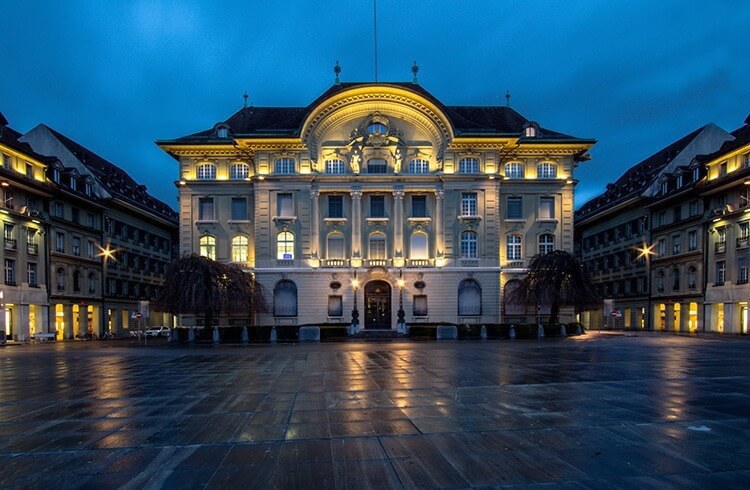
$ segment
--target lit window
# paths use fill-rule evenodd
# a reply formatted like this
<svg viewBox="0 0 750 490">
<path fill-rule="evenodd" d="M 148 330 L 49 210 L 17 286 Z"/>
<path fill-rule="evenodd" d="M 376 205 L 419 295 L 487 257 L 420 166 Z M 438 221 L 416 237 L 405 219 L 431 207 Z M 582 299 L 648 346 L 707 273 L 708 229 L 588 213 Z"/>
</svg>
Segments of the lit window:
<svg viewBox="0 0 750 490">
<path fill-rule="evenodd" d="M 249 242 L 248 237 L 241 235 L 233 237 L 231 246 L 232 248 L 232 262 L 247 262 L 248 258 L 249 246 Z"/>
<path fill-rule="evenodd" d="M 524 178 L 524 165 L 519 162 L 510 162 L 505 164 L 505 177 L 510 178 Z"/>
<path fill-rule="evenodd" d="M 554 242 L 555 240 L 554 235 L 550 234 L 542 234 L 539 238 L 539 254 L 544 255 L 553 251 L 555 246 Z"/>
<path fill-rule="evenodd" d="M 294 259 L 295 238 L 292 232 L 286 231 L 281 231 L 277 236 L 277 260 L 290 260 Z"/>
<path fill-rule="evenodd" d="M 506 246 L 507 260 L 514 261 L 521 260 L 522 256 L 521 245 L 521 235 L 508 235 L 506 239 Z"/>
<path fill-rule="evenodd" d="M 422 159 L 414 159 L 409 162 L 408 170 L 410 174 L 425 174 L 429 172 L 429 164 L 428 160 Z"/>
<path fill-rule="evenodd" d="M 476 158 L 462 158 L 459 162 L 459 173 L 479 173 L 479 160 Z"/>
<path fill-rule="evenodd" d="M 367 172 L 370 174 L 387 174 L 387 164 L 385 160 L 381 159 L 370 159 L 367 164 Z"/>
<path fill-rule="evenodd" d="M 199 251 L 201 256 L 206 257 L 212 260 L 216 260 L 216 237 L 209 235 L 205 235 L 200 237 L 199 244 Z"/>
<path fill-rule="evenodd" d="M 280 174 L 293 174 L 295 171 L 295 163 L 294 159 L 290 158 L 281 158 L 275 161 L 274 169 L 275 173 Z"/>
<path fill-rule="evenodd" d="M 537 165 L 537 177 L 541 179 L 552 179 L 557 177 L 557 167 L 555 163 L 549 162 L 542 162 Z"/>
<path fill-rule="evenodd" d="M 416 232 L 411 235 L 410 254 L 410 259 L 429 259 L 428 238 L 427 234 L 420 232 Z"/>
<path fill-rule="evenodd" d="M 332 174 L 345 174 L 345 165 L 343 160 L 337 159 L 332 160 L 327 160 L 325 163 L 325 173 Z"/>
<path fill-rule="evenodd" d="M 249 175 L 249 170 L 250 168 L 248 164 L 244 163 L 237 163 L 230 165 L 229 170 L 230 175 L 230 179 L 235 180 L 241 180 L 246 179 Z"/>
<path fill-rule="evenodd" d="M 336 232 L 329 234 L 327 238 L 327 259 L 345 259 L 345 251 L 344 238 L 343 234 Z"/>
<path fill-rule="evenodd" d="M 372 233 L 369 238 L 369 258 L 379 260 L 386 259 L 387 255 L 386 246 L 386 237 L 381 233 Z"/>
<path fill-rule="evenodd" d="M 196 176 L 198 180 L 212 180 L 216 178 L 216 165 L 209 163 L 203 163 L 196 166 Z"/>
<path fill-rule="evenodd" d="M 461 203 L 461 216 L 467 217 L 468 216 L 477 216 L 477 193 L 463 193 Z"/>
<path fill-rule="evenodd" d="M 524 133 L 525 137 L 531 138 L 536 137 L 536 128 L 532 125 L 530 125 L 525 128 Z"/>
<path fill-rule="evenodd" d="M 458 291 L 458 316 L 481 316 L 482 309 L 481 288 L 478 282 L 473 279 L 466 279 L 459 284 Z"/>
<path fill-rule="evenodd" d="M 476 232 L 472 231 L 465 231 L 461 233 L 460 240 L 460 248 L 461 258 L 478 258 L 477 236 Z"/>
</svg>

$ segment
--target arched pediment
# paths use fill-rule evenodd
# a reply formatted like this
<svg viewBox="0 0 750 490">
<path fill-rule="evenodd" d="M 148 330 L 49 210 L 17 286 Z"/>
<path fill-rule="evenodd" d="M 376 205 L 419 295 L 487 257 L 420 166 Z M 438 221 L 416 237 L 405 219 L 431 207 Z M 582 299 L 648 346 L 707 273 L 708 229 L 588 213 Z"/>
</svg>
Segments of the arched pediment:
<svg viewBox="0 0 750 490">
<path fill-rule="evenodd" d="M 301 139 L 308 148 L 313 159 L 317 160 L 321 143 L 327 140 L 328 136 L 347 124 L 358 125 L 364 119 L 376 113 L 405 122 L 426 136 L 440 160 L 446 147 L 452 141 L 454 134 L 450 121 L 437 104 L 416 92 L 404 88 L 385 85 L 370 85 L 343 90 L 321 101 L 310 111 L 301 128 Z"/>
</svg>

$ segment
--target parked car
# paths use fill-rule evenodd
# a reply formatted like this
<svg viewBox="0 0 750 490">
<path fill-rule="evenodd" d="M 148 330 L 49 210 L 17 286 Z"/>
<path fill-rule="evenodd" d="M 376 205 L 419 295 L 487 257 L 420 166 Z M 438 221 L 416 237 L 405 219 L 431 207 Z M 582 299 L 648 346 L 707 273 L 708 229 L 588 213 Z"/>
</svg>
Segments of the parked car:
<svg viewBox="0 0 750 490">
<path fill-rule="evenodd" d="M 145 336 L 157 337 L 160 336 L 168 337 L 170 330 L 168 327 L 161 326 L 163 327 L 154 327 L 147 329 L 144 333 Z"/>
</svg>

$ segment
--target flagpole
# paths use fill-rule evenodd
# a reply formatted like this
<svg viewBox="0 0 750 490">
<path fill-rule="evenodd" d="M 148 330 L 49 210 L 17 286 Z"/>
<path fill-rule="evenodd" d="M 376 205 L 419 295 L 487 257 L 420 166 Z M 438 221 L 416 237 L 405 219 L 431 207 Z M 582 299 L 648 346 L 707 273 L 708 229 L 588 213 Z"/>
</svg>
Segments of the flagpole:
<svg viewBox="0 0 750 490">
<path fill-rule="evenodd" d="M 373 0 L 373 8 L 374 30 L 374 62 L 375 82 L 379 81 L 378 80 L 378 49 L 377 26 L 377 0 Z"/>
</svg>

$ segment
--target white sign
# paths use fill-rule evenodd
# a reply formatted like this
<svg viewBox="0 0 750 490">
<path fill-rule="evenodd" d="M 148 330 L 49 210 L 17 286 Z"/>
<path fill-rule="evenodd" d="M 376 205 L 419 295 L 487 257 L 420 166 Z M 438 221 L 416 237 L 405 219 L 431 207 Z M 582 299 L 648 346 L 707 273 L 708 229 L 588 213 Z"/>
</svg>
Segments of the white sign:
<svg viewBox="0 0 750 490">
<path fill-rule="evenodd" d="M 604 299 L 603 302 L 603 312 L 604 316 L 612 316 L 612 314 L 615 310 L 615 306 L 614 299 Z"/>
<path fill-rule="evenodd" d="M 286 253 L 283 254 L 283 259 L 286 260 L 292 260 L 292 254 Z"/>
<path fill-rule="evenodd" d="M 140 303 L 140 312 L 143 318 L 149 318 L 150 314 L 150 304 L 148 300 L 141 300 Z"/>
</svg>

